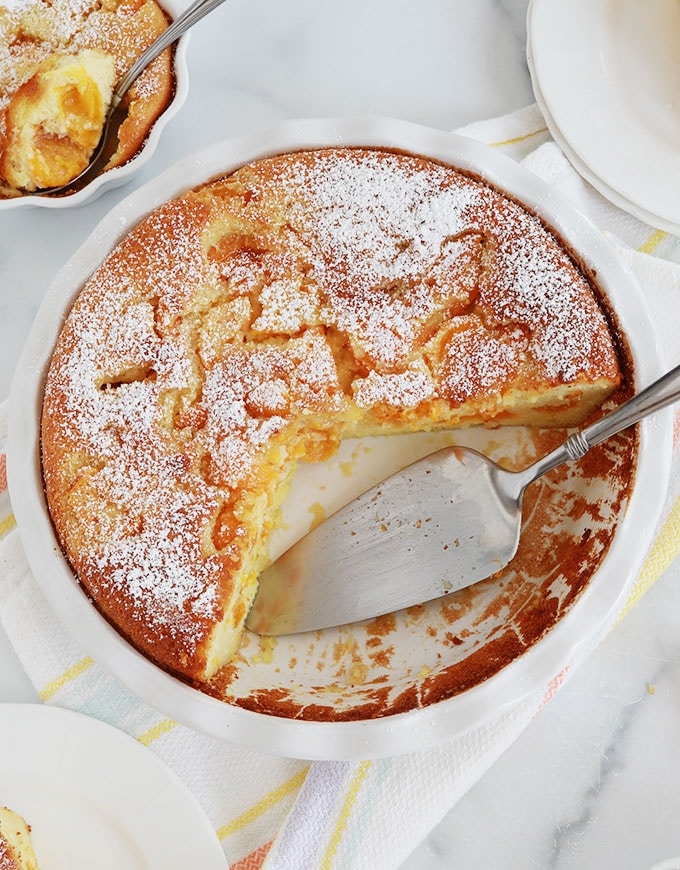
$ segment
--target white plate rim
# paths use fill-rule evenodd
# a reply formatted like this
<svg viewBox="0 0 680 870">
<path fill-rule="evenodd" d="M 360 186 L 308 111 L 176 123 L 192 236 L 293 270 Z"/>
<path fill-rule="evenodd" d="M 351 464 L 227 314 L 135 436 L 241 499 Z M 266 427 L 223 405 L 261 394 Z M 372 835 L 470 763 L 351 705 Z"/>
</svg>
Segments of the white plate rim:
<svg viewBox="0 0 680 870">
<path fill-rule="evenodd" d="M 582 178 L 611 203 L 652 228 L 675 234 L 680 234 L 680 223 L 666 220 L 631 201 L 608 185 L 583 161 L 564 136 L 551 114 L 536 78 L 532 72 L 534 96 L 551 135 L 569 161 Z M 530 71 L 533 71 L 533 60 L 529 44 L 527 57 Z"/>
<path fill-rule="evenodd" d="M 669 199 L 669 193 L 680 185 L 680 155 L 670 153 L 669 148 L 644 125 L 637 122 L 623 100 L 606 98 L 607 85 L 598 60 L 602 45 L 595 32 L 612 0 L 530 0 L 527 15 L 527 57 L 535 98 L 545 117 L 549 130 L 578 172 L 611 202 L 651 226 L 680 235 L 680 207 L 677 197 Z M 600 137 L 587 119 L 596 111 L 609 133 Z M 611 149 L 610 142 L 625 135 L 626 148 Z M 572 46 L 572 63 L 565 64 L 562 54 L 567 44 Z M 578 45 L 574 47 L 572 35 L 578 36 Z M 614 136 L 611 130 L 618 130 L 621 136 Z"/>
<path fill-rule="evenodd" d="M 32 827 L 32 836 L 41 867 L 65 867 L 59 856 L 60 847 L 66 849 L 63 840 L 77 832 L 79 847 L 87 858 L 96 847 L 85 821 L 68 818 L 74 825 L 63 832 L 47 826 L 50 803 L 65 799 L 96 805 L 98 813 L 110 816 L 112 829 L 121 831 L 148 861 L 147 865 L 183 870 L 189 862 L 207 870 L 228 870 L 228 864 L 217 835 L 199 802 L 182 781 L 159 757 L 128 734 L 100 720 L 68 709 L 38 704 L 1 704 L 0 709 L 0 802 L 23 815 Z M 49 796 L 39 795 L 40 785 L 49 782 Z M 70 870 L 93 865 L 70 863 Z M 45 856 L 42 862 L 39 846 Z M 41 818 L 46 827 L 41 830 Z M 54 802 L 52 812 L 58 809 Z"/>
<path fill-rule="evenodd" d="M 620 262 L 612 246 L 592 224 L 574 210 L 565 196 L 506 156 L 471 139 L 392 118 L 357 118 L 292 120 L 212 145 L 182 160 L 123 200 L 103 219 L 79 251 L 58 274 L 46 294 L 18 366 L 10 397 L 8 435 L 8 481 L 13 508 L 31 568 L 53 609 L 86 650 L 129 689 L 171 717 L 207 734 L 258 750 L 296 758 L 350 759 L 379 757 L 432 747 L 481 725 L 548 683 L 573 660 L 580 646 L 594 638 L 611 619 L 633 583 L 654 534 L 669 482 L 672 442 L 672 418 L 667 410 L 640 424 L 640 451 L 635 485 L 628 510 L 598 576 L 563 620 L 529 651 L 493 677 L 459 695 L 426 708 L 373 720 L 316 722 L 266 716 L 226 704 L 194 690 L 160 670 L 129 646 L 87 601 L 61 558 L 53 559 L 60 551 L 44 507 L 38 451 L 38 422 L 43 374 L 61 324 L 53 313 L 61 310 L 85 277 L 136 220 L 174 194 L 260 156 L 307 147 L 354 145 L 393 147 L 438 158 L 478 173 L 535 209 L 594 268 L 615 306 L 623 331 L 629 337 L 638 386 L 647 384 L 663 372 L 649 311 L 637 283 Z"/>
<path fill-rule="evenodd" d="M 175 79 L 175 88 L 171 101 L 152 126 L 147 137 L 138 153 L 127 162 L 100 175 L 80 190 L 65 197 L 53 197 L 28 194 L 7 199 L 0 199 L 0 211 L 26 207 L 35 207 L 51 209 L 60 209 L 79 206 L 92 201 L 106 190 L 117 188 L 127 183 L 130 178 L 146 166 L 155 154 L 164 130 L 171 120 L 179 113 L 187 98 L 189 89 L 189 73 L 186 56 L 190 38 L 190 30 L 176 42 L 173 64 Z M 186 0 L 162 0 L 161 4 L 174 18 L 187 6 Z"/>
</svg>

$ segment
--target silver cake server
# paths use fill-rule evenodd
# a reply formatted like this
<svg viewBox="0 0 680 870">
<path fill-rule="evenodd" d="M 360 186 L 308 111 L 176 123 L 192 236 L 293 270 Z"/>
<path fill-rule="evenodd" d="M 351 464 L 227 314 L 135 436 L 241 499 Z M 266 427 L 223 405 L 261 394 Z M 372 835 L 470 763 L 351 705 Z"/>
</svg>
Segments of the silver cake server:
<svg viewBox="0 0 680 870">
<path fill-rule="evenodd" d="M 524 470 L 514 472 L 506 470 L 475 450 L 458 446 L 441 449 L 397 472 L 329 517 L 286 551 L 259 577 L 259 589 L 246 623 L 248 629 L 260 634 L 278 635 L 319 629 L 372 618 L 447 595 L 495 574 L 511 560 L 519 545 L 523 496 L 527 486 L 563 462 L 580 459 L 592 447 L 680 398 L 680 365 L 598 421 L 568 437 L 562 445 Z"/>
</svg>

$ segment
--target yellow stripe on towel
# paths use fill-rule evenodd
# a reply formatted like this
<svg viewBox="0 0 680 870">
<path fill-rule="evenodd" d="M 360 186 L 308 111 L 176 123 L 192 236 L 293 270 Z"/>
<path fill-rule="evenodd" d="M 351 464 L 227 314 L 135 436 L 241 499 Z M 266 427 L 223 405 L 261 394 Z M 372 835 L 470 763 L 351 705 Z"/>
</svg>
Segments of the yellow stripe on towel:
<svg viewBox="0 0 680 870">
<path fill-rule="evenodd" d="M 263 798 L 239 816 L 218 829 L 217 835 L 220 840 L 227 838 L 250 824 L 290 794 L 301 787 L 307 775 L 309 768 L 308 764 L 292 777 L 281 785 L 270 792 Z"/>
<path fill-rule="evenodd" d="M 675 502 L 668 517 L 663 526 L 645 561 L 622 612 L 619 617 L 620 620 L 627 614 L 677 557 L 680 546 L 680 497 Z"/>
<path fill-rule="evenodd" d="M 170 719 L 165 719 L 141 734 L 136 740 L 147 747 L 155 740 L 172 730 L 178 723 Z"/>
<path fill-rule="evenodd" d="M 85 657 L 69 668 L 58 677 L 47 683 L 39 694 L 40 699 L 45 701 L 55 695 L 59 690 L 85 672 L 94 664 L 94 660 L 89 657 Z"/>
<path fill-rule="evenodd" d="M 639 246 L 637 250 L 642 253 L 648 254 L 652 254 L 666 237 L 667 233 L 661 230 L 655 230 L 646 240 L 644 243 Z"/>
<path fill-rule="evenodd" d="M 321 864 L 321 870 L 329 870 L 343 834 L 353 807 L 355 803 L 362 784 L 372 764 L 372 761 L 364 761 L 359 766 L 351 782 L 336 824 L 332 834 L 323 860 Z"/>
<path fill-rule="evenodd" d="M 490 147 L 499 148 L 517 144 L 539 134 L 547 132 L 547 127 L 544 126 L 537 129 L 516 137 L 510 138 L 506 140 L 490 143 Z"/>
<path fill-rule="evenodd" d="M 4 518 L 0 521 L 0 538 L 7 534 L 16 526 L 16 522 L 15 518 L 13 514 L 9 514 Z"/>
</svg>

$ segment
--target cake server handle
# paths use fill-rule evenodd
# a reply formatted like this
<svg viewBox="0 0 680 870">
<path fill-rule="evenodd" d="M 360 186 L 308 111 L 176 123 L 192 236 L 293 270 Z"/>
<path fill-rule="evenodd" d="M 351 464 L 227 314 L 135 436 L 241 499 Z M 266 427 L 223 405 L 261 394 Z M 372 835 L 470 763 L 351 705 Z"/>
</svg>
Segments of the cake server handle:
<svg viewBox="0 0 680 870">
<path fill-rule="evenodd" d="M 648 386 L 617 409 L 585 429 L 580 434 L 587 442 L 589 446 L 593 446 L 653 413 L 680 399 L 680 364 Z"/>
<path fill-rule="evenodd" d="M 559 447 L 521 472 L 514 472 L 518 480 L 522 479 L 523 488 L 565 461 L 581 459 L 594 446 L 680 399 L 680 364 L 626 401 L 617 408 L 592 424 L 571 434 Z"/>
</svg>

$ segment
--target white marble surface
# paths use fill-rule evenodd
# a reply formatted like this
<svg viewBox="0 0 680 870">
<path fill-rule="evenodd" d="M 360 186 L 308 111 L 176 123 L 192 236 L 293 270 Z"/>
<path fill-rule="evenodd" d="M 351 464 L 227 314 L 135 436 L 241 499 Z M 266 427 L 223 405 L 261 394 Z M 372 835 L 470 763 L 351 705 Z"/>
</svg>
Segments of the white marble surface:
<svg viewBox="0 0 680 870">
<path fill-rule="evenodd" d="M 0 212 L 0 397 L 7 395 L 20 350 L 49 281 L 109 208 L 130 190 L 178 158 L 207 143 L 291 117 L 369 114 L 390 115 L 446 129 L 517 109 L 533 100 L 524 54 L 526 0 L 419 0 L 346 0 L 342 3 L 321 3 L 316 0 L 230 0 L 194 30 L 188 54 L 192 83 L 189 98 L 179 117 L 172 122 L 151 166 L 128 187 L 107 193 L 90 205 L 67 211 L 31 210 Z M 522 870 L 526 868 L 643 870 L 680 852 L 680 568 L 675 564 L 569 682 L 510 749 L 419 846 L 401 870 Z M 0 629 L 0 701 L 36 700 L 34 691 Z"/>
</svg>

